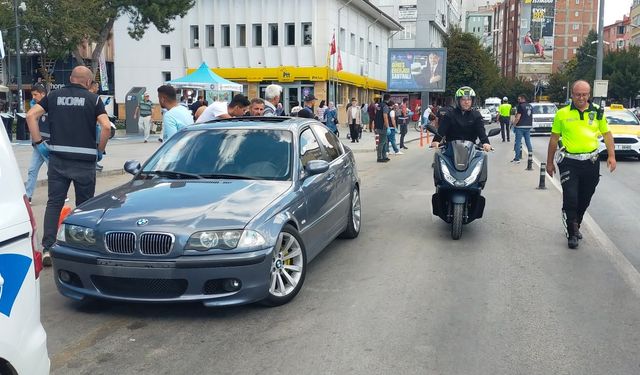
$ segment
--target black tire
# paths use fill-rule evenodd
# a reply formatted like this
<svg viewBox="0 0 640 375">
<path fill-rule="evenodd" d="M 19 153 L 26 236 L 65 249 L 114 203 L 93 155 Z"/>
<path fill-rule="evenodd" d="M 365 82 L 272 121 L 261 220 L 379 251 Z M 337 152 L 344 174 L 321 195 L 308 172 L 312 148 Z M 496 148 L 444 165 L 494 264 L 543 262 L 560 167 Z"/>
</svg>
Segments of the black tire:
<svg viewBox="0 0 640 375">
<path fill-rule="evenodd" d="M 266 306 L 273 307 L 283 305 L 291 301 L 299 292 L 305 280 L 307 260 L 305 247 L 303 242 L 296 229 L 287 223 L 282 229 L 274 248 L 272 266 L 269 276 L 269 285 L 268 296 L 263 300 L 259 302 Z M 296 280 L 296 285 L 291 285 L 284 273 L 288 274 L 287 270 L 291 270 L 293 266 L 298 267 L 300 271 L 292 271 L 292 279 Z M 290 239 L 295 240 L 295 243 L 288 245 Z M 290 258 L 292 263 L 287 263 Z M 287 258 L 288 254 L 292 257 Z"/>
<path fill-rule="evenodd" d="M 457 240 L 461 238 L 463 221 L 464 205 L 460 203 L 455 203 L 457 204 L 453 204 L 453 214 L 451 231 L 451 235 L 453 240 Z"/>
<path fill-rule="evenodd" d="M 348 222 L 347 227 L 339 236 L 340 238 L 351 239 L 358 237 L 360 230 L 362 222 L 361 215 L 361 204 L 359 190 L 357 186 L 354 186 L 350 198 L 350 205 L 348 217 Z"/>
</svg>

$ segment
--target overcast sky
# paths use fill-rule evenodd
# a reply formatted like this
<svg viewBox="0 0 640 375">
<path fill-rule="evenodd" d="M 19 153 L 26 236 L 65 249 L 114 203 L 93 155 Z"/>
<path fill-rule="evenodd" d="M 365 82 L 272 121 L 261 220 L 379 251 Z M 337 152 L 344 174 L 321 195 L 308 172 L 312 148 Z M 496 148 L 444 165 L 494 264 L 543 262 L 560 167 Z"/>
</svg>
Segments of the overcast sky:
<svg viewBox="0 0 640 375">
<path fill-rule="evenodd" d="M 633 0 L 606 0 L 605 4 L 604 19 L 604 24 L 605 26 L 613 24 L 617 20 L 622 20 L 624 14 L 629 15 L 630 8 Z"/>
</svg>

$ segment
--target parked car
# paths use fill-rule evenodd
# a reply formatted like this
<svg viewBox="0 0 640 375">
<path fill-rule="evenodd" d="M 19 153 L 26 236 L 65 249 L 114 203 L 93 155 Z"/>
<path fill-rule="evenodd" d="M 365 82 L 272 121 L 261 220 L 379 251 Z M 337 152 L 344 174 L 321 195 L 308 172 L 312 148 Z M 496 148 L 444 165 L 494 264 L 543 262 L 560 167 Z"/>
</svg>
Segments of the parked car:
<svg viewBox="0 0 640 375">
<path fill-rule="evenodd" d="M 631 156 L 640 158 L 640 122 L 633 112 L 620 105 L 613 104 L 609 107 L 605 107 L 604 114 L 607 120 L 609 128 L 613 136 L 616 156 Z M 601 157 L 607 156 L 607 152 L 603 137 L 601 137 L 599 149 Z"/>
<path fill-rule="evenodd" d="M 492 115 L 489 109 L 485 108 L 480 108 L 479 111 L 481 114 L 483 118 L 483 122 L 486 124 L 493 122 L 492 117 Z"/>
<path fill-rule="evenodd" d="M 125 163 L 125 170 L 135 175 L 130 182 L 93 198 L 77 208 L 63 222 L 51 251 L 56 285 L 62 294 L 73 299 L 97 298 L 144 302 L 201 301 L 206 307 L 260 302 L 273 306 L 289 302 L 301 290 L 309 262 L 337 237 L 356 238 L 361 228 L 360 182 L 353 153 L 326 127 L 315 120 L 299 118 L 252 118 L 248 117 L 217 121 L 186 128 L 164 143 L 143 166 L 133 160 Z"/>
<path fill-rule="evenodd" d="M 42 255 L 36 246 L 36 225 L 33 213 L 25 191 L 20 171 L 18 167 L 4 126 L 0 126 L 0 205 L 2 212 L 0 219 L 0 374 L 48 374 L 50 365 L 46 343 L 46 334 L 40 320 L 40 272 L 42 268 Z"/>
<path fill-rule="evenodd" d="M 532 134 L 550 134 L 552 126 L 553 120 L 558 109 L 556 105 L 552 103 L 548 102 L 534 102 L 530 104 L 532 108 Z"/>
</svg>

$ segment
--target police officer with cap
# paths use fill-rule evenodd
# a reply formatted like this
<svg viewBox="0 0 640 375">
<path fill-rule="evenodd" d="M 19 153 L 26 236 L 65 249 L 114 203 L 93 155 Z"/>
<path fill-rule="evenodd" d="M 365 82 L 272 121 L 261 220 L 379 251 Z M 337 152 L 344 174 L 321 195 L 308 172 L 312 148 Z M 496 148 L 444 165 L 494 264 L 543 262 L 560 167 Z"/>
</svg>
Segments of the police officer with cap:
<svg viewBox="0 0 640 375">
<path fill-rule="evenodd" d="M 554 118 L 549 142 L 546 169 L 548 174 L 553 177 L 556 170 L 554 164 L 554 157 L 558 164 L 563 193 L 563 219 L 566 226 L 569 248 L 576 249 L 582 236 L 579 230 L 581 222 L 599 181 L 599 166 L 598 158 L 599 134 L 603 135 L 608 155 L 607 165 L 611 173 L 616 169 L 616 163 L 613 138 L 602 110 L 599 106 L 590 102 L 589 97 L 591 88 L 588 82 L 579 79 L 572 85 L 572 101 L 570 105 L 558 110 Z M 558 150 L 558 140 L 562 137 L 562 149 Z"/>
<path fill-rule="evenodd" d="M 27 123 L 32 137 L 33 145 L 45 157 L 49 157 L 48 174 L 48 200 L 44 219 L 43 250 L 43 264 L 49 266 L 52 262 L 48 251 L 55 242 L 59 216 L 70 186 L 73 181 L 76 197 L 76 205 L 80 205 L 87 200 L 94 196 L 96 180 L 96 162 L 101 160 L 109 137 L 110 125 L 104 105 L 97 95 L 88 90 L 92 83 L 94 75 L 87 67 L 79 66 L 73 69 L 70 78 L 71 84 L 52 92 L 27 112 Z M 38 127 L 38 119 L 47 112 L 50 125 L 50 139 L 48 143 L 43 140 Z M 101 129 L 100 140 L 96 139 L 96 121 Z"/>
</svg>

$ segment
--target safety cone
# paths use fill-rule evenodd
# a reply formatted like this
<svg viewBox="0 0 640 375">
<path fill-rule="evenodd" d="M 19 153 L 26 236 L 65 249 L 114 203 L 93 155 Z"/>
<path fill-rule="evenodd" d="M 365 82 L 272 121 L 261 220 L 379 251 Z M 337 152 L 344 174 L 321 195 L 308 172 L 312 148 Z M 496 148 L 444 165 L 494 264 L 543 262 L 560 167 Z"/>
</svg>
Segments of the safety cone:
<svg viewBox="0 0 640 375">
<path fill-rule="evenodd" d="M 72 209 L 70 206 L 66 205 L 64 205 L 61 211 L 59 218 L 58 225 L 58 229 L 62 223 L 67 216 L 71 213 Z"/>
</svg>

